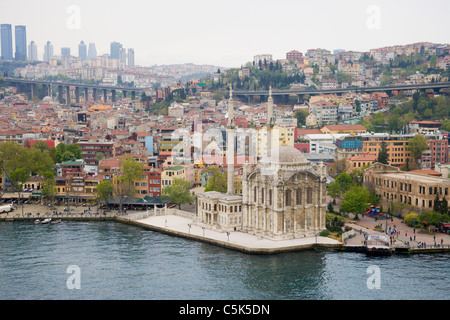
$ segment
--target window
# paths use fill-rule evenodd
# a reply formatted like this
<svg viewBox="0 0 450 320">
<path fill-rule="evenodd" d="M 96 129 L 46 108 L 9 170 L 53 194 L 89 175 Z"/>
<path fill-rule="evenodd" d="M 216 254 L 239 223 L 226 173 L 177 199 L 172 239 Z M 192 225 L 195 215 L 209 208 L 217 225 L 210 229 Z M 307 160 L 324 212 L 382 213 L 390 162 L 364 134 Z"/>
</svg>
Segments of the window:
<svg viewBox="0 0 450 320">
<path fill-rule="evenodd" d="M 307 189 L 307 202 L 308 204 L 312 203 L 312 189 L 313 188 L 309 187 Z"/>
<path fill-rule="evenodd" d="M 287 206 L 291 206 L 291 190 L 286 190 L 285 195 L 285 205 Z"/>
<path fill-rule="evenodd" d="M 301 205 L 301 201 L 302 193 L 300 188 L 299 187 L 296 191 L 296 203 L 297 205 Z"/>
<path fill-rule="evenodd" d="M 261 203 L 264 204 L 264 199 L 265 201 L 264 196 L 265 191 L 263 187 L 261 190 Z"/>
<path fill-rule="evenodd" d="M 272 205 L 272 189 L 270 189 L 269 192 L 269 205 Z"/>
</svg>

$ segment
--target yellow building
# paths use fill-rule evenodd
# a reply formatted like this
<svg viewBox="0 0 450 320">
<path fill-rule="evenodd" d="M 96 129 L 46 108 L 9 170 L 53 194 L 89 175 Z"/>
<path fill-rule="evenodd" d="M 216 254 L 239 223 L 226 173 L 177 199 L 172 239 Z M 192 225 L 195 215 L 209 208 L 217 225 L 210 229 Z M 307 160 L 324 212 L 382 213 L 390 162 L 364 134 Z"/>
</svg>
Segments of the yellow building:
<svg viewBox="0 0 450 320">
<path fill-rule="evenodd" d="M 397 167 L 402 165 L 405 163 L 407 158 L 411 162 L 415 161 L 414 160 L 408 148 L 408 140 L 385 140 L 386 144 L 386 149 L 389 157 L 388 160 L 388 164 Z M 382 141 L 363 141 L 363 150 L 364 154 L 374 155 L 378 157 L 378 155 L 381 149 L 381 145 Z"/>
<path fill-rule="evenodd" d="M 272 148 L 281 145 L 285 140 L 285 145 L 289 146 L 294 147 L 295 137 L 295 127 L 286 127 L 275 125 L 272 130 L 272 140 L 271 144 Z M 263 127 L 257 130 L 257 154 L 259 158 L 263 156 L 267 153 L 267 143 L 268 145 L 267 136 L 267 127 Z"/>
<path fill-rule="evenodd" d="M 182 166 L 177 165 L 179 166 L 176 166 L 170 167 L 165 170 L 162 171 L 161 176 L 161 190 L 165 187 L 171 185 L 173 180 L 176 179 L 181 179 L 185 180 L 186 175 L 185 174 L 185 168 Z"/>
<path fill-rule="evenodd" d="M 112 107 L 108 105 L 94 105 L 89 108 L 89 111 L 94 112 L 103 112 L 107 111 L 112 110 Z"/>
<path fill-rule="evenodd" d="M 321 128 L 320 130 L 325 134 L 350 134 L 367 133 L 367 129 L 362 125 L 356 124 L 354 125 L 327 125 Z"/>
</svg>

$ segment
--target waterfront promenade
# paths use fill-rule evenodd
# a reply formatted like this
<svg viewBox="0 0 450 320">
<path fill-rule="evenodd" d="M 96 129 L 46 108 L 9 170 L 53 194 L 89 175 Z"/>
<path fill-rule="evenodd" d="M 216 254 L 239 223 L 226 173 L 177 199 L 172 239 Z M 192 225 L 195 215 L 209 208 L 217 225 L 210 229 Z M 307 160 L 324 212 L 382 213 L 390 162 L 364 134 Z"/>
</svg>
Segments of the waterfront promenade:
<svg viewBox="0 0 450 320">
<path fill-rule="evenodd" d="M 241 231 L 227 232 L 209 229 L 195 224 L 192 219 L 177 215 L 170 214 L 166 215 L 151 216 L 139 219 L 133 219 L 131 215 L 118 217 L 117 220 L 124 222 L 140 226 L 144 228 L 190 239 L 204 242 L 248 253 L 262 254 L 271 253 L 276 253 L 309 249 L 316 248 L 337 248 L 342 246 L 341 242 L 330 238 L 313 235 L 306 237 L 278 240 L 274 240 Z"/>
<path fill-rule="evenodd" d="M 419 232 L 419 229 L 412 228 L 403 223 L 403 220 L 393 216 L 392 220 L 380 219 L 376 220 L 373 218 L 366 215 L 360 215 L 358 221 L 348 222 L 345 225 L 353 229 L 355 236 L 347 240 L 346 246 L 362 246 L 364 243 L 364 233 L 373 235 L 380 234 L 386 234 L 375 230 L 375 227 L 380 224 L 384 230 L 387 228 L 391 227 L 391 230 L 395 229 L 399 231 L 398 235 L 394 236 L 395 241 L 392 245 L 392 248 L 409 248 L 409 252 L 430 251 L 444 247 L 445 248 L 450 248 L 450 235 L 442 233 L 427 233 Z"/>
</svg>

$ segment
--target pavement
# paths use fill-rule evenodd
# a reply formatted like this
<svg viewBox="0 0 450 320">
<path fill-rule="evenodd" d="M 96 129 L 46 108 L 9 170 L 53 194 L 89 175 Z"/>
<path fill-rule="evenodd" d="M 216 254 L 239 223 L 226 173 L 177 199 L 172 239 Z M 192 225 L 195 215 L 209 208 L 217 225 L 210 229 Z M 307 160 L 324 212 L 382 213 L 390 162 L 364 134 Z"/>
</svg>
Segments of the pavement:
<svg viewBox="0 0 450 320">
<path fill-rule="evenodd" d="M 402 219 L 393 217 L 392 220 L 380 219 L 375 220 L 373 217 L 365 215 L 359 215 L 359 219 L 353 223 L 349 222 L 346 225 L 353 228 L 357 236 L 347 240 L 347 246 L 354 246 L 363 245 L 364 239 L 364 232 L 371 234 L 381 234 L 380 232 L 374 230 L 376 225 L 381 225 L 384 232 L 387 222 L 387 227 L 395 228 L 400 231 L 399 235 L 395 237 L 395 241 L 394 245 L 406 245 L 407 242 L 412 247 L 417 247 L 420 242 L 426 243 L 428 249 L 435 244 L 433 243 L 440 244 L 442 238 L 442 242 L 445 247 L 450 246 L 450 235 L 441 233 L 428 234 L 426 233 L 420 233 L 418 229 L 415 229 L 404 224 Z M 353 219 L 353 216 L 349 217 Z"/>
<path fill-rule="evenodd" d="M 340 246 L 342 242 L 326 237 L 317 236 L 312 236 L 289 239 L 275 240 L 240 231 L 225 232 L 211 229 L 195 224 L 193 220 L 189 218 L 176 215 L 164 215 L 160 216 L 152 216 L 134 221 L 140 224 L 148 226 L 151 229 L 162 231 L 176 235 L 217 244 L 223 246 L 250 252 L 258 253 L 271 252 L 279 252 L 311 248 L 317 245 L 321 246 L 330 247 Z"/>
</svg>

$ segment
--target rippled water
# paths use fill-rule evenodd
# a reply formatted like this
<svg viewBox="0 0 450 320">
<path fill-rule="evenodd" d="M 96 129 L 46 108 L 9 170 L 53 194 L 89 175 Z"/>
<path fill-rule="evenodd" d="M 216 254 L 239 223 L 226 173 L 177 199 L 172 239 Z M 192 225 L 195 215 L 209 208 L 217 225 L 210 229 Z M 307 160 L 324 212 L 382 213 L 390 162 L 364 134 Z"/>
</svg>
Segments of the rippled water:
<svg viewBox="0 0 450 320">
<path fill-rule="evenodd" d="M 231 300 L 256 299 L 285 300 L 302 299 L 306 300 L 363 299 L 449 299 L 450 267 L 450 255 L 444 254 L 380 257 L 369 257 L 363 254 L 331 251 L 308 251 L 271 255 L 249 255 L 215 246 L 158 233 L 132 226 L 113 222 L 66 222 L 56 225 L 36 225 L 25 222 L 1 222 L 0 227 L 0 299 L 57 299 L 152 299 L 165 300 L 198 299 Z M 66 271 L 70 265 L 79 266 L 81 273 L 81 289 L 71 289 L 67 288 L 67 281 L 71 274 Z M 366 271 L 370 266 L 377 266 L 380 271 L 380 289 L 368 289 L 367 281 L 371 274 Z"/>
</svg>

